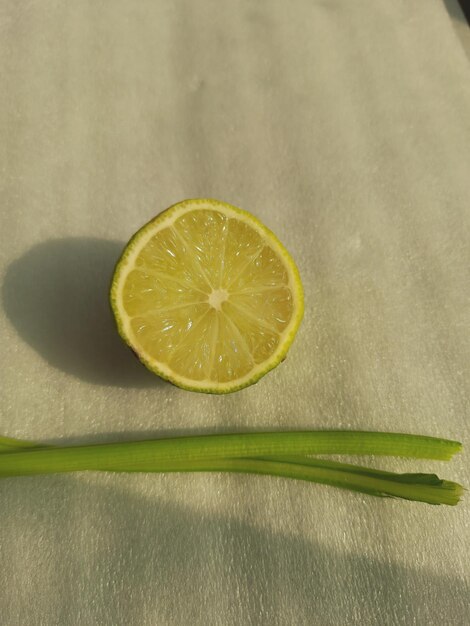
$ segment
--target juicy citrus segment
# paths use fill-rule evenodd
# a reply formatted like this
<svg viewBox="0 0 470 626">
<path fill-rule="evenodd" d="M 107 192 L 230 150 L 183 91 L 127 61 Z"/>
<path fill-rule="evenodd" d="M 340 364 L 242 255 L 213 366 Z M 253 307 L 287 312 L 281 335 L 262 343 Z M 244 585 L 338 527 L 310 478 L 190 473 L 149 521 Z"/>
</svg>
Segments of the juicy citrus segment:
<svg viewBox="0 0 470 626">
<path fill-rule="evenodd" d="M 242 309 L 229 302 L 224 303 L 224 310 L 232 323 L 237 329 L 239 335 L 242 339 L 247 352 L 251 355 L 252 361 L 257 364 L 261 363 L 267 359 L 275 351 L 280 339 L 280 333 L 265 320 L 249 314 L 247 310 Z"/>
<path fill-rule="evenodd" d="M 190 250 L 194 260 L 194 264 L 199 271 L 200 275 L 206 278 L 206 287 L 221 288 L 222 274 L 224 269 L 225 247 L 229 226 L 229 220 L 222 213 L 211 210 L 202 210 L 197 212 L 190 212 L 179 217 L 175 222 L 173 228 L 180 238 L 180 242 Z"/>
<path fill-rule="evenodd" d="M 182 387 L 205 392 L 222 393 L 236 390 L 255 382 L 283 359 L 299 326 L 303 312 L 303 293 L 297 269 L 290 256 L 273 234 L 251 215 L 227 204 L 211 200 L 190 200 L 175 205 L 144 226 L 129 242 L 116 268 L 111 291 L 111 302 L 120 333 L 148 368 Z"/>
</svg>

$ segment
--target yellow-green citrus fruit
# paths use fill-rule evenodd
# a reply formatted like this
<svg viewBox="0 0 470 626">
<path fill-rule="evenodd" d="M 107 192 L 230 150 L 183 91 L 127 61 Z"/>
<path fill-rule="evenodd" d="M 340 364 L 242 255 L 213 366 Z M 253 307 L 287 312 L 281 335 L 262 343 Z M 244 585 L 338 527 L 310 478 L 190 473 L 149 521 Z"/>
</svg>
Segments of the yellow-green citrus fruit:
<svg viewBox="0 0 470 626">
<path fill-rule="evenodd" d="M 293 340 L 303 315 L 303 292 L 299 273 L 292 258 L 274 234 L 252 215 L 228 204 L 210 199 L 194 199 L 175 204 L 140 229 L 129 242 L 116 266 L 111 288 L 111 304 L 120 334 L 149 370 L 180 387 L 195 391 L 211 393 L 227 393 L 246 387 L 254 383 L 283 360 Z"/>
</svg>

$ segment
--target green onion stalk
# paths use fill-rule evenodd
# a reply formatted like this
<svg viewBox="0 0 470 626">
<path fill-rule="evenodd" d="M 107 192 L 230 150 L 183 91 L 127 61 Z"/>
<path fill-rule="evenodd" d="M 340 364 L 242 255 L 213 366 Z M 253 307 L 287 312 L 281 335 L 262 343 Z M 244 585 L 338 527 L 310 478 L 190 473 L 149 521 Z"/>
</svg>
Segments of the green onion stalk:
<svg viewBox="0 0 470 626">
<path fill-rule="evenodd" d="M 0 436 L 0 478 L 81 471 L 141 472 L 150 473 L 179 472 L 232 472 L 275 476 L 319 483 L 381 497 L 392 497 L 434 504 L 457 505 L 465 489 L 455 482 L 440 479 L 436 474 L 387 472 L 366 467 L 317 458 L 317 455 L 360 455 L 387 456 L 448 461 L 463 448 L 459 442 L 438 438 L 406 434 L 351 431 L 326 431 L 309 431 L 219 434 L 72 446 L 49 446 Z"/>
</svg>

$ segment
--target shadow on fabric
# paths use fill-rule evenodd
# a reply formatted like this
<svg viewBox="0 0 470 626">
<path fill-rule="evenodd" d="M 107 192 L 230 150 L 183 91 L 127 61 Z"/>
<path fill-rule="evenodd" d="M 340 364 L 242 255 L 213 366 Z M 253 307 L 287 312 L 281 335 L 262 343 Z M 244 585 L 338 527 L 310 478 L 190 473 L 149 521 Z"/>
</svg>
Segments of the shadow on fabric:
<svg viewBox="0 0 470 626">
<path fill-rule="evenodd" d="M 452 19 L 460 21 L 464 23 L 470 23 L 470 8 L 468 7 L 467 0 L 443 0 L 445 6 L 451 18 Z"/>
<path fill-rule="evenodd" d="M 2 612 L 4 623 L 14 624 L 20 606 L 24 623 L 56 623 L 66 626 L 80 623 L 110 625 L 121 624 L 190 624 L 196 626 L 224 624 L 323 626 L 342 624 L 367 624 L 384 626 L 401 623 L 438 624 L 467 624 L 469 605 L 468 585 L 456 576 L 443 576 L 415 567 L 406 567 L 388 560 L 384 550 L 383 559 L 339 552 L 318 542 L 265 529 L 226 515 L 201 511 L 170 501 L 172 476 L 150 477 L 155 483 L 146 485 L 147 495 L 137 494 L 147 476 L 101 476 L 104 483 L 91 485 L 83 475 L 5 479 L 0 482 L 0 534 L 5 551 L 2 566 L 4 578 L 18 590 L 4 597 Z M 204 475 L 175 483 L 176 490 L 206 489 Z M 264 481 L 265 477 L 220 477 L 221 488 L 228 489 L 232 478 L 248 490 L 253 480 Z M 22 585 L 25 570 L 30 584 Z M 163 501 L 157 493 L 167 493 Z"/>
<path fill-rule="evenodd" d="M 94 384 L 121 387 L 156 387 L 165 383 L 147 370 L 124 344 L 118 335 L 108 301 L 110 282 L 114 267 L 124 246 L 121 242 L 90 238 L 63 238 L 38 244 L 8 266 L 2 287 L 3 306 L 11 322 L 21 337 L 26 341 L 51 365 L 81 379 Z"/>
</svg>

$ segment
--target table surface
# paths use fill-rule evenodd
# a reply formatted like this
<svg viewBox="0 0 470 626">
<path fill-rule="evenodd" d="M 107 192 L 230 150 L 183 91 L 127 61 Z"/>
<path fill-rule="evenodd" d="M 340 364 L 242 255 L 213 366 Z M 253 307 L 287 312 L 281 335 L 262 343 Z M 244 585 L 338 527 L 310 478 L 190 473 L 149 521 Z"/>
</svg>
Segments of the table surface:
<svg viewBox="0 0 470 626">
<path fill-rule="evenodd" d="M 126 1 L 3 0 L 0 7 L 0 110 L 1 434 L 46 442 L 110 441 L 161 435 L 250 430 L 338 428 L 408 432 L 469 440 L 470 372 L 470 62 L 443 1 L 306 0 L 259 2 L 222 0 Z M 273 478 L 229 475 L 119 475 L 85 473 L 2 480 L 0 484 L 1 622 L 10 625 L 297 625 L 465 625 L 470 613 L 469 499 L 455 508 L 368 497 L 316 485 Z M 109 277 L 123 244 L 139 226 L 172 203 L 188 197 L 215 197 L 250 210 L 278 234 L 298 263 L 306 293 L 306 316 L 286 362 L 253 387 L 223 398 L 189 393 L 158 380 L 138 364 L 117 337 L 107 304 Z M 469 455 L 465 452 L 449 464 L 380 459 L 376 466 L 405 471 L 431 470 L 470 486 Z"/>
</svg>

